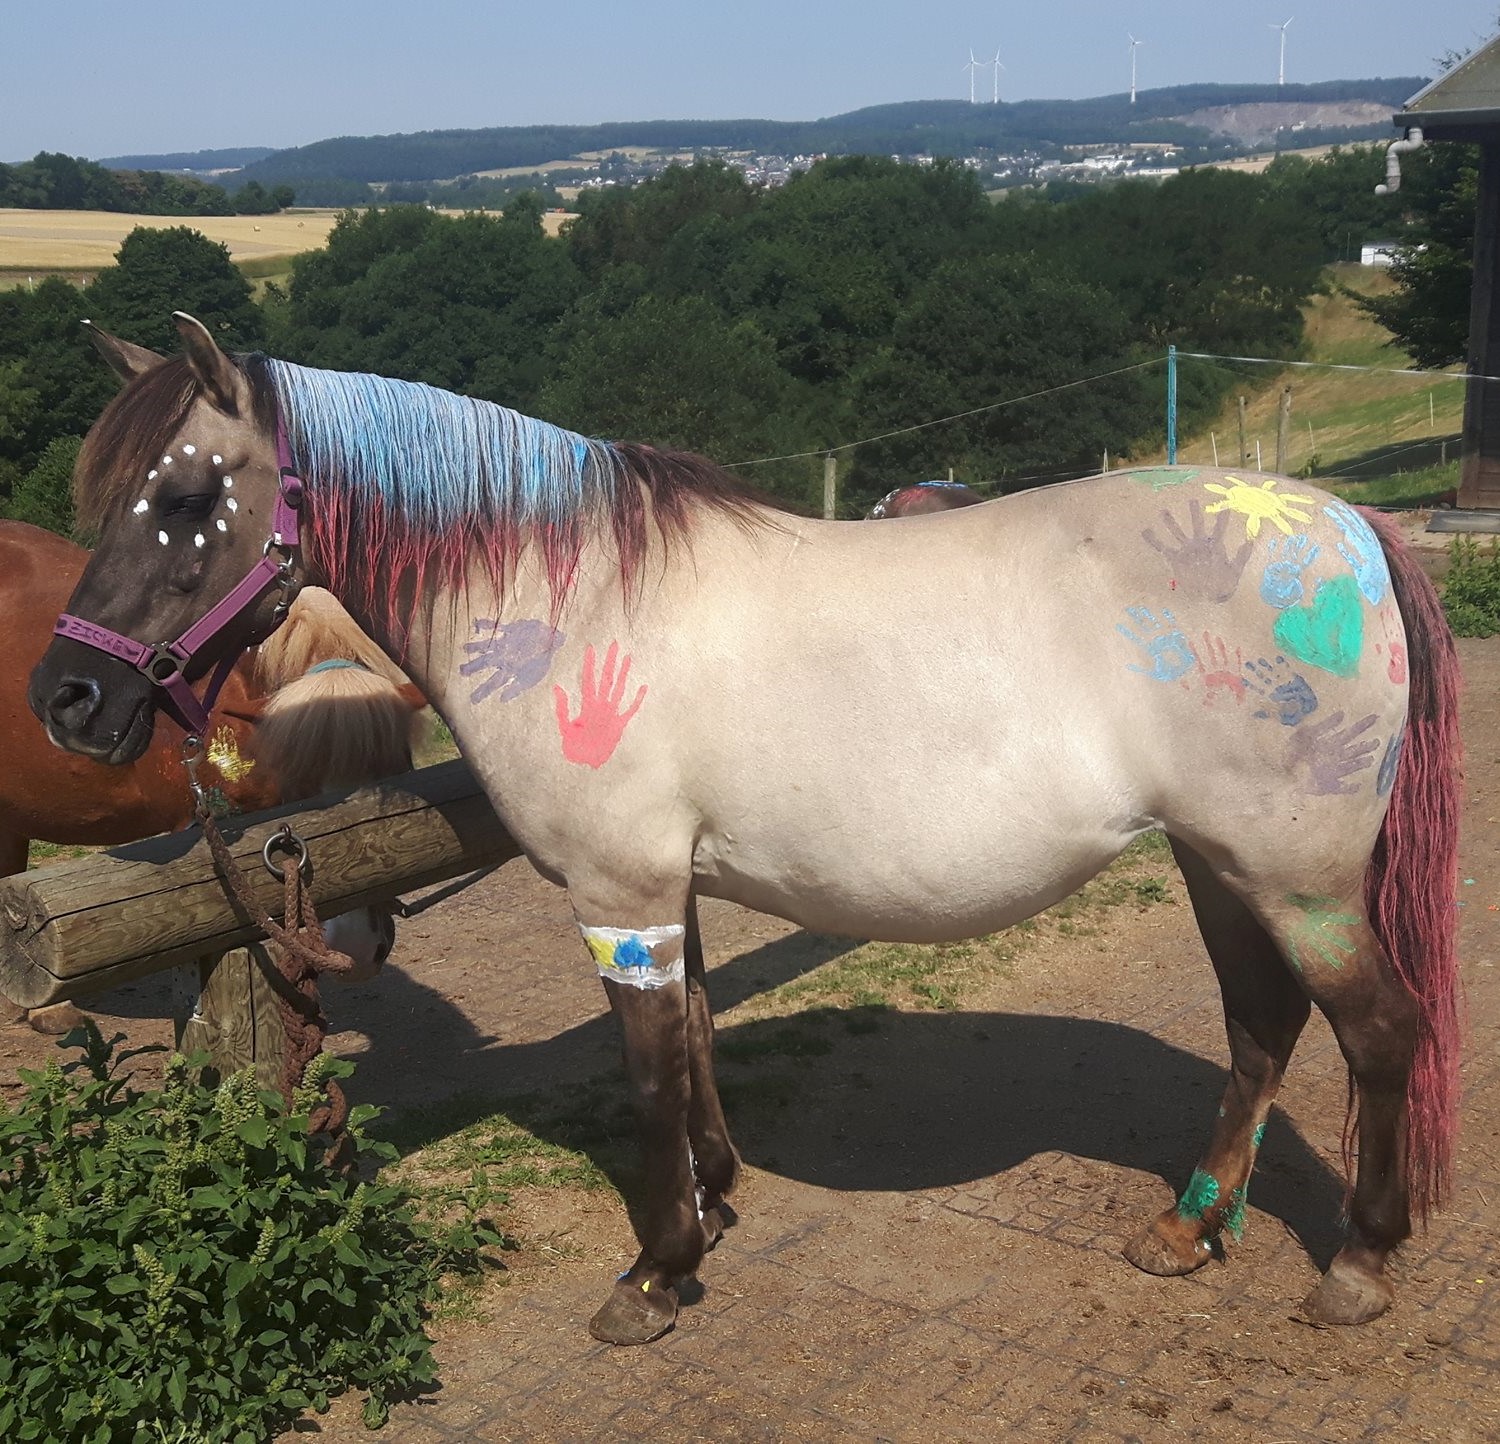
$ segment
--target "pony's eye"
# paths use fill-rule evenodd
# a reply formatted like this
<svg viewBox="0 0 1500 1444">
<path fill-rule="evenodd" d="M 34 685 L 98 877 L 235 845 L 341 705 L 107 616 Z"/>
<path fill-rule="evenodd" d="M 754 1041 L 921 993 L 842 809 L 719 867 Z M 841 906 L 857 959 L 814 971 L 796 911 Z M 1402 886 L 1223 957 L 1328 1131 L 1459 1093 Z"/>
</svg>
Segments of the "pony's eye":
<svg viewBox="0 0 1500 1444">
<path fill-rule="evenodd" d="M 180 495 L 162 498 L 159 505 L 159 515 L 165 518 L 180 518 L 199 520 L 206 518 L 213 510 L 218 500 L 218 493 Z"/>
</svg>

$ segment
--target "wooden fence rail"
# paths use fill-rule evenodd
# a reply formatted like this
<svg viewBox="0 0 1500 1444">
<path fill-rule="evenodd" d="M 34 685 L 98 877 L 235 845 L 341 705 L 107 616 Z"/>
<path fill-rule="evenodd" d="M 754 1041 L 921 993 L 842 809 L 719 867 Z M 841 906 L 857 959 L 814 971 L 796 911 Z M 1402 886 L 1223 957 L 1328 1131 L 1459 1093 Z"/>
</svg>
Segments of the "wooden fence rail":
<svg viewBox="0 0 1500 1444">
<path fill-rule="evenodd" d="M 0 992 L 27 1008 L 81 996 L 176 965 L 217 957 L 263 936 L 226 893 L 199 829 L 191 828 L 0 881 Z M 505 831 L 466 765 L 459 760 L 408 774 L 352 793 L 333 795 L 226 822 L 221 830 L 265 910 L 278 917 L 283 900 L 281 884 L 261 864 L 265 842 L 288 820 L 307 845 L 312 865 L 311 889 L 321 917 L 325 918 L 519 856 L 520 850 Z"/>
</svg>

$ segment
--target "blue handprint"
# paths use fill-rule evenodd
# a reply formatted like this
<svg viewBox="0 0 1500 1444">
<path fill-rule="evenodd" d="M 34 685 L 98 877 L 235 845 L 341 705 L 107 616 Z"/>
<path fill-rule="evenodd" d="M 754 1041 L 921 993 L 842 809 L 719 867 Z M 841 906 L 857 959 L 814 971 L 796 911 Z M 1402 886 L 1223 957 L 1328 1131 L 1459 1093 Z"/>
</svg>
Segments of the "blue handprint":
<svg viewBox="0 0 1500 1444">
<path fill-rule="evenodd" d="M 1268 559 L 1260 586 L 1261 599 L 1273 608 L 1284 609 L 1301 601 L 1304 594 L 1303 574 L 1319 556 L 1321 548 L 1305 534 L 1284 537 L 1273 537 L 1268 545 Z"/>
<path fill-rule="evenodd" d="M 1142 607 L 1126 608 L 1128 617 L 1150 635 L 1141 637 L 1122 624 L 1116 624 L 1120 633 L 1145 652 L 1150 666 L 1129 665 L 1130 670 L 1163 682 L 1175 681 L 1196 666 L 1196 658 L 1188 641 L 1178 628 L 1172 612 L 1164 609 L 1160 623 L 1149 609 Z"/>
<path fill-rule="evenodd" d="M 1338 546 L 1339 553 L 1351 567 L 1362 594 L 1372 606 L 1379 606 L 1389 588 L 1389 574 L 1383 550 L 1378 539 L 1366 521 L 1347 504 L 1335 502 L 1323 508 L 1324 512 L 1342 531 L 1346 541 Z"/>
<path fill-rule="evenodd" d="M 1293 672 L 1284 655 L 1278 655 L 1273 662 L 1264 658 L 1245 664 L 1246 688 L 1262 696 L 1265 704 L 1252 715 L 1258 718 L 1276 718 L 1283 726 L 1295 726 L 1318 708 L 1318 698 L 1302 674 Z"/>
</svg>

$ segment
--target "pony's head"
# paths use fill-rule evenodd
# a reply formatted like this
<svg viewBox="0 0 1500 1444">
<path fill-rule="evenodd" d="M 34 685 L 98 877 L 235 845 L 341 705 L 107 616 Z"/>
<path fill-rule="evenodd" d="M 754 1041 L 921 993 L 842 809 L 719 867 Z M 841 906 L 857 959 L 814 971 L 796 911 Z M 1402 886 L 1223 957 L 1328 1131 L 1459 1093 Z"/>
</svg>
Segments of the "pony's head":
<svg viewBox="0 0 1500 1444">
<path fill-rule="evenodd" d="M 82 520 L 101 538 L 70 600 L 69 613 L 85 626 L 154 645 L 178 638 L 213 609 L 258 562 L 269 539 L 278 480 L 273 422 L 243 372 L 198 321 L 179 312 L 175 318 L 185 354 L 168 360 L 90 327 L 96 346 L 126 383 L 86 437 L 75 472 L 75 495 Z M 131 661 L 71 637 L 58 636 L 33 672 L 27 700 L 56 745 L 114 764 L 138 758 L 150 742 L 158 690 L 149 675 Z M 184 669 L 189 681 L 269 630 L 276 597 L 270 594 L 216 636 Z"/>
</svg>

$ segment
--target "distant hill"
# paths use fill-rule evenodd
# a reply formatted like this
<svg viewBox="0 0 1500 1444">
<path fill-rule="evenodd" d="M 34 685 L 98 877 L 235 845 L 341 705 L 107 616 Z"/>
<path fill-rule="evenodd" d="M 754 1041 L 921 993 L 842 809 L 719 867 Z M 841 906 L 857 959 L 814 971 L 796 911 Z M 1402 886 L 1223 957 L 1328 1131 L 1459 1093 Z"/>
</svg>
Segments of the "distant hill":
<svg viewBox="0 0 1500 1444">
<path fill-rule="evenodd" d="M 201 174 L 211 174 L 243 168 L 276 153 L 273 147 L 241 147 L 154 155 L 121 156 L 99 159 L 97 163 L 109 169 L 128 170 L 186 171 Z"/>
<path fill-rule="evenodd" d="M 1344 107 L 1365 123 L 1332 127 L 1334 138 L 1362 138 L 1385 133 L 1378 110 L 1361 110 L 1358 103 L 1392 112 L 1426 83 L 1420 76 L 1296 85 L 1192 85 L 1140 91 L 1133 107 L 1126 93 L 1083 100 L 1034 100 L 972 105 L 962 101 L 916 101 L 877 106 L 814 121 L 786 122 L 750 119 L 619 122 L 588 126 L 539 126 L 437 131 L 373 137 L 341 137 L 269 153 L 247 162 L 233 180 L 269 184 L 313 178 L 367 182 L 440 180 L 482 171 L 536 165 L 589 152 L 642 147 L 658 149 L 720 148 L 786 155 L 821 153 L 967 154 L 979 150 L 1017 151 L 1066 145 L 1156 142 L 1202 145 L 1215 137 L 1213 118 L 1250 107 L 1275 106 L 1287 126 L 1315 127 L 1327 139 L 1329 110 Z M 185 156 L 122 157 L 134 167 L 170 168 Z M 197 152 L 192 168 L 203 165 L 203 158 L 236 152 Z"/>
</svg>

